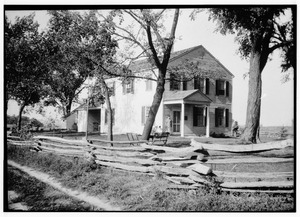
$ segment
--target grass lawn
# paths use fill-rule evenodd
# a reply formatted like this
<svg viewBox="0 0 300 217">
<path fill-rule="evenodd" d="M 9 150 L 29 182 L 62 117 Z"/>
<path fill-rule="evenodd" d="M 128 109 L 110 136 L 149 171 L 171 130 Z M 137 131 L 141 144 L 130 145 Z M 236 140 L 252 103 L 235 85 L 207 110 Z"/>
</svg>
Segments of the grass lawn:
<svg viewBox="0 0 300 217">
<path fill-rule="evenodd" d="M 16 192 L 19 196 L 11 201 L 13 203 L 25 203 L 29 207 L 28 211 L 91 211 L 95 210 L 88 204 L 84 202 L 75 200 L 67 195 L 34 178 L 19 170 L 13 167 L 8 166 L 7 171 L 7 190 Z M 8 210 L 13 211 L 12 210 L 5 208 Z"/>
</svg>

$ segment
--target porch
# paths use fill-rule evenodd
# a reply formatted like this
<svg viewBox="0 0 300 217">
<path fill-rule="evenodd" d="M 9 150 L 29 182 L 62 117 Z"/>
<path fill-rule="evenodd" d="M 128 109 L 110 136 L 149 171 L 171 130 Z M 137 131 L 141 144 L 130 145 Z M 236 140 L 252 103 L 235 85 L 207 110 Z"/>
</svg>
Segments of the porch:
<svg viewBox="0 0 300 217">
<path fill-rule="evenodd" d="M 163 111 L 164 129 L 169 132 L 173 135 L 179 135 L 183 137 L 187 135 L 204 136 L 209 137 L 210 133 L 210 103 L 213 101 L 204 94 L 198 90 L 188 90 L 186 91 L 173 91 L 165 92 L 163 103 Z"/>
</svg>

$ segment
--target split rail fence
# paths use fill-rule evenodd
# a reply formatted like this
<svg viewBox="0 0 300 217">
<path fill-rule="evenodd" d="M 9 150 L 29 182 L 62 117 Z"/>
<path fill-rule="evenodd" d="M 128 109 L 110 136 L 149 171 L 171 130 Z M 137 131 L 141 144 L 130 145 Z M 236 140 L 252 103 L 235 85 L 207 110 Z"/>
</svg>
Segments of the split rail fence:
<svg viewBox="0 0 300 217">
<path fill-rule="evenodd" d="M 53 153 L 64 156 L 83 157 L 88 160 L 104 166 L 128 171 L 144 173 L 151 175 L 160 175 L 171 182 L 169 189 L 194 189 L 213 186 L 222 191 L 255 192 L 286 193 L 294 193 L 294 172 L 261 172 L 257 171 L 243 172 L 239 172 L 234 169 L 243 164 L 252 165 L 263 163 L 267 164 L 284 163 L 294 163 L 294 156 L 284 157 L 265 157 L 258 155 L 273 150 L 293 149 L 293 140 L 286 140 L 269 143 L 248 145 L 224 145 L 200 143 L 193 139 L 191 141 L 190 147 L 180 148 L 174 148 L 156 145 L 149 145 L 143 141 L 113 141 L 114 144 L 124 145 L 125 144 L 135 144 L 134 146 L 122 147 L 115 147 L 110 146 L 111 142 L 103 140 L 94 140 L 94 143 L 83 140 L 69 140 L 56 137 L 42 136 L 36 136 L 33 141 L 18 141 L 18 137 L 8 137 L 8 144 L 26 146 L 30 146 L 32 152 Z M 217 170 L 227 165 L 227 169 Z"/>
</svg>

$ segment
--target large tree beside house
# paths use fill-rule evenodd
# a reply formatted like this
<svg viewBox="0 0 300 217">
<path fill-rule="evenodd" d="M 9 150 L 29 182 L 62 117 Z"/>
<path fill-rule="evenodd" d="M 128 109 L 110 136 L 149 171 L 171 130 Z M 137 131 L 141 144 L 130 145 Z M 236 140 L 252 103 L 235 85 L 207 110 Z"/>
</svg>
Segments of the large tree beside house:
<svg viewBox="0 0 300 217">
<path fill-rule="evenodd" d="M 239 51 L 243 58 L 248 59 L 250 64 L 249 71 L 249 75 L 248 100 L 246 118 L 246 124 L 242 139 L 252 143 L 256 143 L 257 139 L 260 122 L 262 83 L 261 74 L 268 61 L 270 55 L 277 49 L 283 49 L 287 68 L 294 63 L 294 55 L 286 56 L 294 51 L 293 31 L 294 31 L 292 20 L 290 20 L 284 23 L 281 20 L 281 16 L 291 8 L 279 6 L 273 7 L 264 6 L 266 7 L 249 7 L 217 8 L 213 8 L 209 9 L 210 14 L 210 18 L 218 22 L 218 30 L 223 34 L 232 33 L 236 33 L 236 41 L 240 44 Z"/>
<path fill-rule="evenodd" d="M 18 120 L 18 129 L 21 130 L 22 115 L 23 111 L 26 106 L 32 105 L 40 101 L 40 99 L 46 96 L 47 92 L 45 82 L 47 73 L 47 69 L 44 63 L 46 62 L 45 55 L 43 34 L 38 32 L 38 23 L 34 22 L 34 14 L 21 18 L 17 18 L 14 24 L 9 22 L 5 15 L 5 27 L 4 31 L 5 37 L 4 41 L 5 63 L 5 69 L 4 73 L 5 77 L 6 96 L 6 107 L 9 99 L 12 99 L 17 101 L 20 106 Z"/>
</svg>

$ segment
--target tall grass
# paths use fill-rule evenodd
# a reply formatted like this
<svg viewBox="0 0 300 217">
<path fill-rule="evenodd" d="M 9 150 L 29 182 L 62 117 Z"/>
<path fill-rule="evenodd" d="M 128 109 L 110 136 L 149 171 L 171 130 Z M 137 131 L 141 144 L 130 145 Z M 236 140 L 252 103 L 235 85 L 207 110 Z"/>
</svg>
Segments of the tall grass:
<svg viewBox="0 0 300 217">
<path fill-rule="evenodd" d="M 24 164 L 51 174 L 66 186 L 71 188 L 83 190 L 93 195 L 100 195 L 106 197 L 114 204 L 123 207 L 125 211 L 295 211 L 294 200 L 293 195 L 276 195 L 257 193 L 217 193 L 208 188 L 195 190 L 168 190 L 169 183 L 159 175 L 155 177 L 136 173 L 126 172 L 109 168 L 101 167 L 97 165 L 85 162 L 83 159 L 74 159 L 70 157 L 63 157 L 51 154 L 34 153 L 25 148 L 21 147 L 8 146 L 7 157 L 21 164 Z"/>
</svg>

